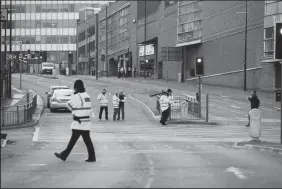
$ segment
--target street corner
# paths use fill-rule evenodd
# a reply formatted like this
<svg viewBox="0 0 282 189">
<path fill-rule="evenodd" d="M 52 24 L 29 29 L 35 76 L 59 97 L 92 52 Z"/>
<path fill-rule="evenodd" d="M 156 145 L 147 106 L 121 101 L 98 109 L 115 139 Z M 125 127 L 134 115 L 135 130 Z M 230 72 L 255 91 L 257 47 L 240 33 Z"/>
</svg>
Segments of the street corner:
<svg viewBox="0 0 282 189">
<path fill-rule="evenodd" d="M 251 141 L 247 141 L 237 142 L 233 144 L 233 148 L 240 149 L 247 149 L 258 150 L 264 152 L 274 153 L 277 154 L 282 155 L 282 143 L 269 142 L 265 141 L 255 140 L 249 140 Z"/>
</svg>

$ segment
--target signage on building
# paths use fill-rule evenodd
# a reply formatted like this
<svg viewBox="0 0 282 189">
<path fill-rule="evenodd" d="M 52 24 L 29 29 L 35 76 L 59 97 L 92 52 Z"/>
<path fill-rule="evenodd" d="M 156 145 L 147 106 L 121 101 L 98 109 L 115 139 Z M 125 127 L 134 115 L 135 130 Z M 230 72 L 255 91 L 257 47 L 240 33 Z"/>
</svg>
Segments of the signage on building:
<svg viewBox="0 0 282 189">
<path fill-rule="evenodd" d="M 153 55 L 155 53 L 154 50 L 155 52 L 154 45 L 152 44 L 148 44 L 150 45 L 146 45 L 146 56 L 149 55 Z M 140 58 L 141 56 L 145 56 L 145 46 L 144 45 L 140 45 L 139 48 L 139 54 Z"/>
</svg>

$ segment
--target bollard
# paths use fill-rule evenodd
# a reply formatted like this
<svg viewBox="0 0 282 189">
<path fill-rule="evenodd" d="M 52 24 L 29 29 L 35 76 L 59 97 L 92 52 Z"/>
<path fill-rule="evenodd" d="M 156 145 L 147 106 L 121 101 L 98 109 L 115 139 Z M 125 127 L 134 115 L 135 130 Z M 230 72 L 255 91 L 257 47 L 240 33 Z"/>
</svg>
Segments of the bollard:
<svg viewBox="0 0 282 189">
<path fill-rule="evenodd" d="M 250 118 L 250 136 L 251 136 L 253 140 L 258 141 L 260 141 L 259 138 L 261 135 L 261 111 L 257 109 L 253 109 L 249 112 Z"/>
</svg>

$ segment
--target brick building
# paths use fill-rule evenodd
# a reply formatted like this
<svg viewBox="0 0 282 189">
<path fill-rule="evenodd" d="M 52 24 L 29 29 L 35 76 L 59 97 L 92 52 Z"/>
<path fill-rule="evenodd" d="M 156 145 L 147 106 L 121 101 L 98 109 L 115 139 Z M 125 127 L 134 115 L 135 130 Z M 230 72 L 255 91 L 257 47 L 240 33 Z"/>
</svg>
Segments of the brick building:
<svg viewBox="0 0 282 189">
<path fill-rule="evenodd" d="M 245 13 L 246 1 L 153 1 L 145 0 L 143 1 L 118 1 L 102 8 L 99 14 L 99 60 L 101 65 L 100 70 L 105 71 L 109 70 L 109 75 L 116 75 L 118 67 L 137 68 L 141 77 L 144 70 L 149 71 L 153 77 L 174 80 L 180 79 L 187 82 L 193 82 L 197 79 L 190 74 L 195 68 L 196 57 L 204 57 L 204 70 L 203 83 L 240 88 L 244 86 L 244 50 L 246 11 Z M 273 49 L 273 17 L 281 21 L 281 2 L 271 1 L 247 1 L 247 19 L 247 88 L 272 91 L 274 86 L 278 87 L 282 84 L 278 82 L 281 73 L 275 70 L 281 69 L 279 64 L 270 56 Z M 107 28 L 106 25 L 106 11 L 107 13 Z M 108 50 L 104 47 L 108 44 Z M 108 39 L 106 41 L 106 30 Z"/>
</svg>

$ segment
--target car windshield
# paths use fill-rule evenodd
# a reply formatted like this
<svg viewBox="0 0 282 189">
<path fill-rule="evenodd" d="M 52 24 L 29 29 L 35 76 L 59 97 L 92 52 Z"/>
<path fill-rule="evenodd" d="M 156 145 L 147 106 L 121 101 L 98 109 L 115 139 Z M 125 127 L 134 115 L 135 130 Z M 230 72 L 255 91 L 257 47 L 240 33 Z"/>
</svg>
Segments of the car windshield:
<svg viewBox="0 0 282 189">
<path fill-rule="evenodd" d="M 54 64 L 50 63 L 46 63 L 42 65 L 45 67 L 54 67 Z"/>
<path fill-rule="evenodd" d="M 71 96 L 73 93 L 73 91 L 69 89 L 67 90 L 59 89 L 61 90 L 55 90 L 54 92 L 54 96 L 58 97 L 62 96 L 61 97 L 67 96 Z"/>
</svg>

